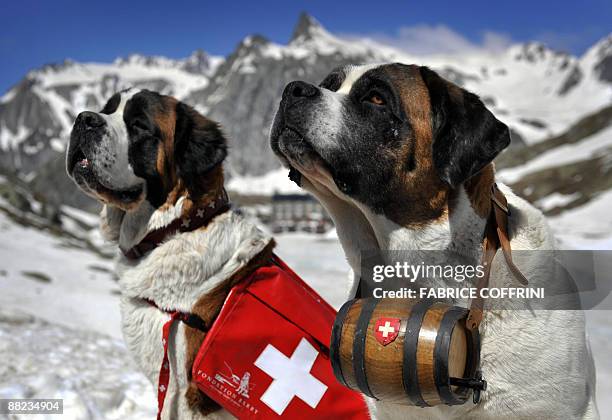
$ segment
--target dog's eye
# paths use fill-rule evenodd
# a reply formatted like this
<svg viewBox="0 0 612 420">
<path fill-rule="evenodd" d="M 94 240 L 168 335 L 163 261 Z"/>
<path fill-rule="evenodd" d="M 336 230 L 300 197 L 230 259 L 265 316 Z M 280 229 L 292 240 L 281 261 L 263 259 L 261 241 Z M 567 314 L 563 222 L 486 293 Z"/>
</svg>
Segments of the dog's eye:
<svg viewBox="0 0 612 420">
<path fill-rule="evenodd" d="M 370 92 L 364 99 L 365 101 L 379 106 L 382 106 L 386 104 L 385 100 L 383 98 L 379 93 L 375 92 Z"/>
</svg>

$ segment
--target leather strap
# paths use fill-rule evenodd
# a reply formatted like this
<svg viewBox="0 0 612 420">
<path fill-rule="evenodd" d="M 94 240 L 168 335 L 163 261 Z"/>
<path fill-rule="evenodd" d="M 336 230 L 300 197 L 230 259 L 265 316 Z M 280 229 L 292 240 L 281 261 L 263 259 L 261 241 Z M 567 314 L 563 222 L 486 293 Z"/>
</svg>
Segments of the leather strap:
<svg viewBox="0 0 612 420">
<path fill-rule="evenodd" d="M 168 389 L 170 378 L 170 370 L 168 352 L 170 330 L 173 324 L 180 316 L 180 312 L 174 312 L 170 314 L 170 319 L 164 323 L 162 330 L 163 357 L 158 380 L 158 407 L 157 420 L 161 420 L 162 411 L 164 406 L 165 398 Z"/>
<path fill-rule="evenodd" d="M 169 386 L 170 378 L 170 369 L 168 353 L 169 347 L 169 337 L 171 329 L 175 321 L 181 321 L 190 327 L 198 329 L 203 332 L 208 332 L 210 328 L 202 318 L 194 314 L 177 311 L 169 311 L 161 309 L 152 300 L 145 299 L 146 302 L 170 315 L 170 319 L 165 322 L 162 328 L 162 335 L 163 357 L 159 373 L 158 382 L 158 409 L 157 420 L 161 420 L 166 394 Z"/>
<path fill-rule="evenodd" d="M 481 290 L 488 286 L 491 270 L 491 266 L 498 249 L 501 247 L 507 265 L 514 277 L 524 286 L 528 285 L 528 281 L 513 261 L 508 230 L 508 218 L 510 214 L 506 197 L 499 189 L 496 184 L 493 184 L 491 194 L 491 210 L 487 222 L 482 247 L 483 247 L 482 264 L 485 268 L 484 276 L 480 278 L 476 286 L 477 290 L 477 297 L 473 299 L 466 322 L 467 328 L 471 330 L 477 330 L 482 320 L 483 312 L 484 300 L 481 295 Z"/>
<path fill-rule="evenodd" d="M 133 247 L 127 250 L 121 249 L 121 251 L 126 258 L 130 260 L 135 260 L 140 258 L 160 245 L 168 237 L 178 232 L 186 232 L 195 230 L 205 226 L 216 216 L 230 209 L 229 197 L 224 189 L 215 200 L 211 201 L 204 206 L 195 208 L 186 216 L 176 219 L 168 225 L 152 231 L 146 235 L 142 241 Z"/>
</svg>

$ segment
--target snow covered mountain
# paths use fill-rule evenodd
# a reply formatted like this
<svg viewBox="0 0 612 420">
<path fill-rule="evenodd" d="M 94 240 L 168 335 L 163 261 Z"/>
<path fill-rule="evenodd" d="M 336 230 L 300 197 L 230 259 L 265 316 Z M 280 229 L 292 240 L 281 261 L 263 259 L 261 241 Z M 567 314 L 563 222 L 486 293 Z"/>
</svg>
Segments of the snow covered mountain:
<svg viewBox="0 0 612 420">
<path fill-rule="evenodd" d="M 267 148 L 267 132 L 284 85 L 290 80 L 299 79 L 319 81 L 333 68 L 342 64 L 395 61 L 429 65 L 451 80 L 481 95 L 497 116 L 510 125 L 517 141 L 535 142 L 561 132 L 581 117 L 612 102 L 612 82 L 608 80 L 611 52 L 609 46 L 612 36 L 598 43 L 581 58 L 553 51 L 538 43 L 516 45 L 499 54 L 470 53 L 459 56 L 413 56 L 367 39 L 345 40 L 330 34 L 311 17 L 303 14 L 288 45 L 278 45 L 258 36 L 246 38 L 219 68 L 205 88 L 193 91 L 186 99 L 214 118 L 223 122 L 234 143 L 233 170 L 240 174 L 260 175 L 278 167 Z"/>
<path fill-rule="evenodd" d="M 269 150 L 267 135 L 282 89 L 287 82 L 297 79 L 319 82 L 333 67 L 351 63 L 395 61 L 428 65 L 456 83 L 479 94 L 497 116 L 512 128 L 515 149 L 560 135 L 581 119 L 612 103 L 612 34 L 594 45 L 581 58 L 554 51 L 539 43 L 517 44 L 500 53 L 471 52 L 459 55 L 416 56 L 368 39 L 345 39 L 330 33 L 313 18 L 306 14 L 300 17 L 291 40 L 285 45 L 273 43 L 258 35 L 246 37 L 227 58 L 212 57 L 199 50 L 184 60 L 136 55 L 117 59 L 112 64 L 66 62 L 34 70 L 0 99 L 0 170 L 18 174 L 29 182 L 37 192 L 46 194 L 53 201 L 83 205 L 83 199 L 63 176 L 62 155 L 74 117 L 83 109 L 99 109 L 112 92 L 128 86 L 148 88 L 171 94 L 193 105 L 208 116 L 221 122 L 231 140 L 231 155 L 228 167 L 229 176 L 242 180 L 262 175 L 265 179 L 280 166 Z M 275 190 L 268 183 L 263 193 Z M 286 190 L 284 179 L 278 187 Z"/>
</svg>

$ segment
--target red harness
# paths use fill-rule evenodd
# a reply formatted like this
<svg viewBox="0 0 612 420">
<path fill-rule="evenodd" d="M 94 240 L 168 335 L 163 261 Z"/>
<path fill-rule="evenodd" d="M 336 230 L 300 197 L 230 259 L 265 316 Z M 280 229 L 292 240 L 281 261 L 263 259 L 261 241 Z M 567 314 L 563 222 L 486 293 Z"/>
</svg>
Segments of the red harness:
<svg viewBox="0 0 612 420">
<path fill-rule="evenodd" d="M 336 311 L 275 255 L 272 264 L 261 267 L 231 290 L 215 322 L 209 329 L 198 316 L 177 312 L 169 312 L 170 318 L 163 326 L 162 340 L 164 352 L 158 383 L 158 419 L 160 419 L 169 382 L 168 344 L 170 331 L 174 321 L 180 320 L 196 328 L 204 329 L 208 332 L 198 352 L 192 370 L 192 377 L 200 390 L 238 418 L 276 419 L 280 418 L 355 419 L 370 418 L 362 395 L 339 384 L 333 374 L 329 356 L 329 343 Z"/>
</svg>

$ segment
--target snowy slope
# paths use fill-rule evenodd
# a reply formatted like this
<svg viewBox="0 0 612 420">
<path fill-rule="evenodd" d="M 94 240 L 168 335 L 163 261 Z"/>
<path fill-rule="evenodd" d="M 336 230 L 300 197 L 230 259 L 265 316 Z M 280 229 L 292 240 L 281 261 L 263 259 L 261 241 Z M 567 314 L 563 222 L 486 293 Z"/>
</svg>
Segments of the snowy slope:
<svg viewBox="0 0 612 420">
<path fill-rule="evenodd" d="M 55 237 L 32 228 L 17 225 L 0 212 L 0 262 L 2 292 L 0 296 L 0 307 L 30 308 L 35 315 L 74 328 L 90 329 L 108 334 L 116 338 L 121 338 L 119 327 L 118 296 L 118 287 L 113 277 L 114 263 L 110 260 L 101 258 L 85 250 L 71 247 L 63 238 Z"/>
<path fill-rule="evenodd" d="M 8 309 L 3 306 L 0 310 L 0 353 L 2 357 L 0 364 L 0 398 L 54 398 L 63 400 L 63 419 L 76 420 L 100 419 L 119 420 L 143 420 L 154 419 L 156 414 L 156 397 L 153 386 L 136 368 L 122 340 L 109 337 L 94 330 L 87 330 L 82 325 L 80 329 L 71 329 L 55 323 L 50 323 L 29 315 L 21 309 Z M 29 419 L 53 418 L 57 416 L 21 415 L 10 418 Z M 114 307 L 104 307 L 97 310 L 115 311 Z M 87 316 L 87 312 L 83 311 L 78 315 Z M 8 418 L 0 413 L 0 419 Z"/>
<path fill-rule="evenodd" d="M 549 217 L 549 222 L 553 230 L 562 243 L 567 245 L 571 248 L 588 249 L 612 249 L 612 218 L 611 214 L 612 204 L 612 191 L 607 191 L 583 206 L 563 212 L 560 216 Z"/>
<path fill-rule="evenodd" d="M 552 167 L 564 165 L 592 158 L 599 155 L 607 155 L 612 153 L 612 124 L 611 126 L 583 139 L 577 143 L 563 145 L 548 151 L 520 165 L 500 171 L 499 175 L 502 180 L 507 183 L 512 183 L 517 181 L 529 173 Z"/>
<path fill-rule="evenodd" d="M 496 116 L 520 133 L 527 142 L 533 142 L 562 132 L 581 117 L 612 102 L 612 86 L 606 81 L 602 81 L 592 68 L 592 61 L 588 52 L 580 59 L 567 54 L 554 51 L 538 42 L 512 46 L 505 52 L 483 56 L 466 55 L 455 61 L 451 58 L 447 60 L 473 77 L 467 78 L 464 86 L 485 98 L 492 98 L 495 102 L 490 105 Z M 435 67 L 444 66 L 445 58 L 431 64 Z M 568 82 L 577 74 L 583 75 L 573 85 Z"/>
<path fill-rule="evenodd" d="M 304 194 L 305 192 L 292 181 L 288 178 L 288 169 L 281 168 L 271 171 L 265 175 L 257 176 L 248 175 L 244 176 L 240 175 L 232 177 L 227 183 L 227 188 L 229 191 L 243 195 L 262 195 L 285 194 Z"/>
</svg>

